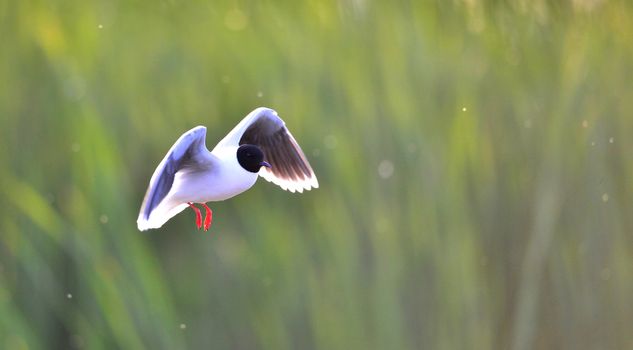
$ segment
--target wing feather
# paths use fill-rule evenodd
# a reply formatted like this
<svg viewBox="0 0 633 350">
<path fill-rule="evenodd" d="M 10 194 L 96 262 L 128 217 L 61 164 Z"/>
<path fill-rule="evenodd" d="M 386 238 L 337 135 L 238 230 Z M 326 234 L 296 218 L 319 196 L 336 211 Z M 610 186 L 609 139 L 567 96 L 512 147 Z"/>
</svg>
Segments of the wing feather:
<svg viewBox="0 0 633 350">
<path fill-rule="evenodd" d="M 206 127 L 202 126 L 197 126 L 184 134 L 178 139 L 165 156 L 154 172 L 152 176 L 140 210 L 137 222 L 140 230 L 144 229 L 145 225 L 149 219 L 152 212 L 168 194 L 172 187 L 175 175 L 182 167 L 191 165 L 196 163 L 201 152 L 208 152 L 205 144 L 206 132 Z"/>
<path fill-rule="evenodd" d="M 271 164 L 271 168 L 262 168 L 259 173 L 263 178 L 278 185 L 285 190 L 302 192 L 314 188 L 318 188 L 318 181 L 305 155 L 296 141 L 285 125 L 284 121 L 280 118 L 274 110 L 261 107 L 252 112 L 229 133 L 216 147 L 234 143 L 234 145 L 251 144 L 257 145 L 264 153 L 266 160 Z"/>
</svg>

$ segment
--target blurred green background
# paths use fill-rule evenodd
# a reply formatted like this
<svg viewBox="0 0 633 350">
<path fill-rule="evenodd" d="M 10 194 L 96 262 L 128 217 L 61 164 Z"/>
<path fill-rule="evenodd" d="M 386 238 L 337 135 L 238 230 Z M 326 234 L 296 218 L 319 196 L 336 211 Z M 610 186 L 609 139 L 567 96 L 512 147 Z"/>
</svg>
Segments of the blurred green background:
<svg viewBox="0 0 633 350">
<path fill-rule="evenodd" d="M 0 6 L 0 349 L 516 349 L 633 349 L 633 137 L 633 4 L 629 1 L 368 1 L 32 1 L 2 0 Z M 195 230 L 193 211 L 184 211 L 160 229 L 140 234 L 134 222 L 153 169 L 180 134 L 200 123 L 207 126 L 210 149 L 244 116 L 258 105 L 276 109 L 307 153 L 322 187 L 302 195 L 288 193 L 261 179 L 253 189 L 227 202 L 211 203 L 215 222 L 208 234 Z"/>
</svg>

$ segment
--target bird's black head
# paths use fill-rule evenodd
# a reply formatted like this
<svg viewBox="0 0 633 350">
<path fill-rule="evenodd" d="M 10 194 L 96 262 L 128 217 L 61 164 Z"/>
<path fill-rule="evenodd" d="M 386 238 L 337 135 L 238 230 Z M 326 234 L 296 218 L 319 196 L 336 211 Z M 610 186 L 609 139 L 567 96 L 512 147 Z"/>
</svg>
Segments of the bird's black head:
<svg viewBox="0 0 633 350">
<path fill-rule="evenodd" d="M 271 167 L 268 163 L 264 161 L 264 155 L 260 148 L 254 145 L 244 144 L 239 147 L 237 151 L 237 157 L 238 161 L 242 168 L 250 172 L 254 173 L 258 173 L 262 166 Z"/>
</svg>

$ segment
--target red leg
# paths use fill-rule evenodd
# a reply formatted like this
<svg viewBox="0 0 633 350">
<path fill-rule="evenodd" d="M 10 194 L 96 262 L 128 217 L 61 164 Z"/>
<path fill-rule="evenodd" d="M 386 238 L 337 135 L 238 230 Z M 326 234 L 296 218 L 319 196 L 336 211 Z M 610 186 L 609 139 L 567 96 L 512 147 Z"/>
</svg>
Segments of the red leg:
<svg viewBox="0 0 633 350">
<path fill-rule="evenodd" d="M 204 223 L 204 229 L 206 232 L 209 228 L 211 224 L 212 220 L 212 210 L 205 204 L 207 203 L 202 203 L 202 206 L 205 208 L 206 212 Z"/>
<path fill-rule="evenodd" d="M 202 219 L 200 209 L 194 206 L 192 202 L 189 202 L 188 205 L 193 209 L 196 214 L 196 224 L 198 229 L 200 229 L 202 226 Z"/>
</svg>

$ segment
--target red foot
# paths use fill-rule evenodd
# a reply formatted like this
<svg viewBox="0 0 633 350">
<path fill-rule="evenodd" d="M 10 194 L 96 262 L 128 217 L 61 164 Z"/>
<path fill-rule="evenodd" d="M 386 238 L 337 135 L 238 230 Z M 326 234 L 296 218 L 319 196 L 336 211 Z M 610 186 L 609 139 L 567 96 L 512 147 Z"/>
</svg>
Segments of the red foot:
<svg viewBox="0 0 633 350">
<path fill-rule="evenodd" d="M 212 210 L 205 204 L 207 203 L 202 203 L 202 205 L 205 209 L 206 211 L 204 223 L 204 230 L 207 231 L 210 227 L 212 220 Z"/>
<path fill-rule="evenodd" d="M 189 202 L 188 205 L 195 211 L 196 215 L 196 225 L 199 230 L 202 226 L 202 219 L 200 209 L 194 206 L 192 202 Z M 206 208 L 206 205 L 205 206 Z M 206 231 L 206 228 L 205 229 Z"/>
</svg>

